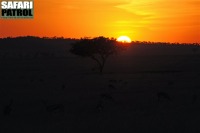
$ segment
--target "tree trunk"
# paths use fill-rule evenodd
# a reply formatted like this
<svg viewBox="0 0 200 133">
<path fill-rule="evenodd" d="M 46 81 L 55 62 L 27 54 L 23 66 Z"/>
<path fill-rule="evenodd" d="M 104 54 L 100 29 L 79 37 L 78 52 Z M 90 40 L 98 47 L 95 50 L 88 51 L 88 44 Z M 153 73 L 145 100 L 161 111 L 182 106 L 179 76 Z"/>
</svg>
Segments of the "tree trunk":
<svg viewBox="0 0 200 133">
<path fill-rule="evenodd" d="M 104 57 L 102 60 L 102 63 L 100 67 L 100 73 L 104 72 L 103 71 L 103 69 L 105 65 L 106 59 Z"/>
<path fill-rule="evenodd" d="M 102 73 L 103 73 L 103 69 L 105 65 L 106 58 L 102 58 L 102 60 L 99 59 L 94 57 L 93 55 L 91 58 L 92 59 L 96 61 L 99 68 L 99 72 Z"/>
</svg>

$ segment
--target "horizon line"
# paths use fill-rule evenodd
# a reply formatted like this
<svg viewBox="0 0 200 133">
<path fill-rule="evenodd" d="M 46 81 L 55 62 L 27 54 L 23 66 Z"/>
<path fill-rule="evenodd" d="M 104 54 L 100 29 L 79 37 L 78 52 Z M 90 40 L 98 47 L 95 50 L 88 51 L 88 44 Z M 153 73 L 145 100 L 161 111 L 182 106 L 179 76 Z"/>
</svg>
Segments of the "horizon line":
<svg viewBox="0 0 200 133">
<path fill-rule="evenodd" d="M 32 37 L 44 39 L 44 38 L 55 39 L 70 39 L 79 40 L 83 38 L 96 38 L 94 37 L 88 37 L 88 36 L 76 38 L 75 37 L 71 37 L 57 36 L 44 36 L 40 37 L 42 36 L 27 35 L 22 36 L 18 35 L 20 36 L 14 36 L 0 37 L 0 39 L 14 38 L 27 37 Z M 155 41 L 139 40 L 133 40 L 130 42 L 137 42 L 152 43 L 161 43 L 176 44 L 196 44 L 200 45 L 200 42 L 177 42 L 161 41 Z M 101 37 L 112 38 L 116 39 L 118 38 L 112 37 L 101 36 L 103 35 L 99 36 L 95 36 L 97 37 Z"/>
</svg>

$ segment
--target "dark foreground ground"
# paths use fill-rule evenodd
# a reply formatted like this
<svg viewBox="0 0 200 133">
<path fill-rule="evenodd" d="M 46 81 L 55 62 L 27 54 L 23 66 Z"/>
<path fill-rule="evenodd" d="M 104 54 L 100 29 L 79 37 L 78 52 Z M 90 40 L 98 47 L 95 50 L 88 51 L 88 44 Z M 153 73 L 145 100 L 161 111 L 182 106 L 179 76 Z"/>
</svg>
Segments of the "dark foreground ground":
<svg viewBox="0 0 200 133">
<path fill-rule="evenodd" d="M 42 54 L 27 52 L 22 53 L 14 48 L 12 49 L 8 48 L 1 51 L 0 66 L 0 133 L 64 133 L 82 132 L 105 133 L 151 133 L 200 133 L 200 126 L 200 54 L 187 47 L 188 48 L 171 48 L 134 46 L 122 54 L 117 56 L 111 57 L 107 63 L 103 74 L 98 74 L 95 69 L 91 69 L 94 65 L 92 61 L 74 56 L 67 52 L 59 51 L 47 52 Z"/>
</svg>

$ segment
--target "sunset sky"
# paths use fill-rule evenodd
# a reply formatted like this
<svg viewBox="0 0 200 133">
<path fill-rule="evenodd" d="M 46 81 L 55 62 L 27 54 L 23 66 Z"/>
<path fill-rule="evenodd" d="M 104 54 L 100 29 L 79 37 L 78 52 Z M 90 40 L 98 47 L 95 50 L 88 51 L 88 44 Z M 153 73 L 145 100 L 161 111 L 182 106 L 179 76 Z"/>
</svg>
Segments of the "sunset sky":
<svg viewBox="0 0 200 133">
<path fill-rule="evenodd" d="M 59 36 L 74 38 L 103 36 L 116 38 L 122 35 L 128 35 L 132 40 L 147 41 L 154 41 L 177 42 L 200 42 L 200 0 L 41 0 L 35 0 L 34 7 L 35 5 L 34 19 L 0 19 L 0 37 L 17 36 L 24 36 L 28 35 L 35 36 L 47 36 L 51 37 L 56 36 L 61 37 Z"/>
</svg>

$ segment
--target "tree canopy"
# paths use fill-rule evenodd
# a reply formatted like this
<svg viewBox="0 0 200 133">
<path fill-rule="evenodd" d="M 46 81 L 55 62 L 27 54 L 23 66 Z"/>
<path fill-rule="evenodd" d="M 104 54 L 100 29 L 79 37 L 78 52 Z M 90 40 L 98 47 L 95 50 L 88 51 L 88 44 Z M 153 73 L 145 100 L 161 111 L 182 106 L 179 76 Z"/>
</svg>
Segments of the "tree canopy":
<svg viewBox="0 0 200 133">
<path fill-rule="evenodd" d="M 115 54 L 119 52 L 121 48 L 119 46 L 116 40 L 117 39 L 112 38 L 108 38 L 104 37 L 100 36 L 102 37 L 96 37 L 91 39 L 87 38 L 80 39 L 80 41 L 73 43 L 72 47 L 70 51 L 74 54 L 84 57 L 88 57 L 94 60 L 98 64 L 100 72 L 102 72 L 104 67 L 105 63 L 109 56 Z"/>
</svg>

